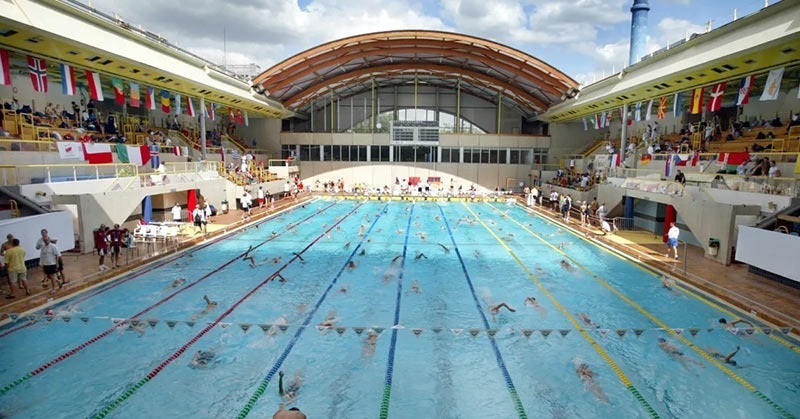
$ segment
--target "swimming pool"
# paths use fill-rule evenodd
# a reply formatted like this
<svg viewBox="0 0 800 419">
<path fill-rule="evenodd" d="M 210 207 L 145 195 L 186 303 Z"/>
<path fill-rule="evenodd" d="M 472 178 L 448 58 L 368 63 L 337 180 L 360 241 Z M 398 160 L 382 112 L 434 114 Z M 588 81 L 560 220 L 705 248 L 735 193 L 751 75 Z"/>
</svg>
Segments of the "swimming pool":
<svg viewBox="0 0 800 419">
<path fill-rule="evenodd" d="M 500 203 L 316 200 L 251 227 L 156 263 L 57 305 L 54 318 L 20 319 L 0 331 L 0 417 L 50 418 L 105 417 L 128 418 L 175 417 L 271 417 L 282 400 L 277 391 L 278 371 L 285 371 L 287 380 L 303 377 L 295 405 L 311 418 L 626 417 L 792 417 L 800 413 L 800 350 L 780 331 L 734 334 L 718 327 L 717 318 L 741 318 L 742 314 L 676 286 L 666 290 L 655 275 L 515 205 Z M 192 368 L 191 361 L 198 349 L 216 354 L 204 368 Z M 740 345 L 736 368 L 713 356 L 713 352 L 727 354 Z M 491 313 L 487 308 L 504 302 L 513 309 Z M 251 245 L 254 267 L 241 259 Z M 204 295 L 218 303 L 205 314 Z M 592 370 L 581 378 L 576 371 L 582 363 Z M 523 303 L 526 296 L 535 297 L 537 306 Z M 320 326 L 331 317 L 332 327 Z"/>
</svg>

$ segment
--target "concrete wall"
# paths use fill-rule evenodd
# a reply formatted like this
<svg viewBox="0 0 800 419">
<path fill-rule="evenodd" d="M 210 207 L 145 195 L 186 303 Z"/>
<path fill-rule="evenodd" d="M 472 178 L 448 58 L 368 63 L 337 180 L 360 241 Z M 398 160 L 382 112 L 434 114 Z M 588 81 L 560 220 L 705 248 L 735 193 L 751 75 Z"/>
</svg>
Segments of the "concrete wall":
<svg viewBox="0 0 800 419">
<path fill-rule="evenodd" d="M 583 130 L 583 124 L 581 120 L 564 123 L 550 123 L 549 130 L 552 140 L 550 151 L 551 156 L 557 156 L 576 153 L 584 149 L 587 145 L 604 138 L 607 138 L 608 130 L 595 130 L 591 127 L 587 130 Z"/>
<path fill-rule="evenodd" d="M 75 247 L 75 238 L 72 226 L 72 216 L 69 212 L 62 211 L 11 219 L 0 220 L 0 232 L 3 242 L 9 233 L 14 235 L 14 237 L 20 239 L 20 245 L 25 249 L 26 255 L 26 260 L 39 259 L 40 251 L 35 249 L 35 245 L 41 237 L 40 233 L 41 229 L 47 229 L 50 237 L 56 238 L 58 242 L 56 245 L 60 251 L 70 250 Z"/>
</svg>

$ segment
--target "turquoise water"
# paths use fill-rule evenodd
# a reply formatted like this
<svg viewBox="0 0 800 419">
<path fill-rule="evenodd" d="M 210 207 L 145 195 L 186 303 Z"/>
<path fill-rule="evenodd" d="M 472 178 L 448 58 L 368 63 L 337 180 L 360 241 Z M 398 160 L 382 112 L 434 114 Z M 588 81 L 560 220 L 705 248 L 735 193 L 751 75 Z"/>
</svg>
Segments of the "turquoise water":
<svg viewBox="0 0 800 419">
<path fill-rule="evenodd" d="M 311 418 L 512 418 L 672 417 L 733 418 L 793 417 L 800 413 L 800 355 L 781 333 L 778 339 L 760 333 L 738 336 L 718 328 L 717 319 L 742 315 L 681 290 L 666 291 L 652 274 L 516 206 L 497 203 L 337 201 L 318 200 L 247 229 L 157 263 L 55 306 L 56 318 L 20 319 L 0 331 L 0 417 L 38 418 L 271 417 L 283 399 L 277 394 L 278 371 L 285 371 L 287 379 L 303 377 L 295 405 Z M 711 351 L 727 353 L 740 346 L 736 367 L 712 361 Z M 197 350 L 214 352 L 215 357 L 205 368 L 192 368 L 191 359 Z M 584 382 L 576 372 L 576 363 L 589 365 L 594 377 Z M 668 354 L 657 343 L 662 337 L 684 355 Z M 504 302 L 516 310 L 491 313 L 487 307 Z M 240 259 L 251 245 L 256 267 Z M 218 303 L 205 314 L 204 295 Z M 523 304 L 526 296 L 535 297 L 539 307 Z M 582 322 L 580 314 L 585 313 L 599 328 Z M 178 277 L 187 281 L 174 289 L 169 285 Z M 335 317 L 333 327 L 319 326 L 329 317 Z M 373 346 L 366 343 L 371 332 L 378 333 Z M 135 329 L 125 321 L 132 318 L 141 322 Z"/>
</svg>

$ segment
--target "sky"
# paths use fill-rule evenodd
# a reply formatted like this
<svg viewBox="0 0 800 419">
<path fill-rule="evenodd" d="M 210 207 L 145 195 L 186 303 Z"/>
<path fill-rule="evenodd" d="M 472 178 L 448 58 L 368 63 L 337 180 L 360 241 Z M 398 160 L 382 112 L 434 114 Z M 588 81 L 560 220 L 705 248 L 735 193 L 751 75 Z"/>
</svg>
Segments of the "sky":
<svg viewBox="0 0 800 419">
<path fill-rule="evenodd" d="M 111 15 L 116 13 L 126 22 L 162 36 L 172 43 L 214 62 L 241 65 L 255 63 L 262 71 L 295 54 L 324 43 L 349 36 L 380 31 L 404 29 L 422 29 L 451 31 L 484 38 L 516 48 L 550 64 L 582 84 L 589 84 L 619 70 L 627 64 L 629 43 L 632 0 L 252 0 L 178 0 L 164 1 L 142 0 L 83 0 L 98 10 Z M 739 17 L 755 12 L 764 6 L 766 0 L 649 0 L 647 52 L 656 51 L 693 33 L 704 33 L 709 22 L 712 29 L 732 22 L 735 8 Z M 767 0 L 771 5 L 778 0 Z"/>
</svg>

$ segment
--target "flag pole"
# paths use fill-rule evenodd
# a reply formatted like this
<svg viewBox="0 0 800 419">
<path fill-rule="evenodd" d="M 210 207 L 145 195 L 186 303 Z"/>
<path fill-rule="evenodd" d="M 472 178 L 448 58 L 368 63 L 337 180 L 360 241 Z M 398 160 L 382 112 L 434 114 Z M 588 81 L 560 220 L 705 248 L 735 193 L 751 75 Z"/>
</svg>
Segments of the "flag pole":
<svg viewBox="0 0 800 419">
<path fill-rule="evenodd" d="M 204 96 L 200 96 L 200 108 L 201 112 L 200 119 L 200 146 L 201 156 L 204 161 L 207 157 L 206 142 L 206 119 L 205 115 L 206 111 L 205 102 Z"/>
</svg>

